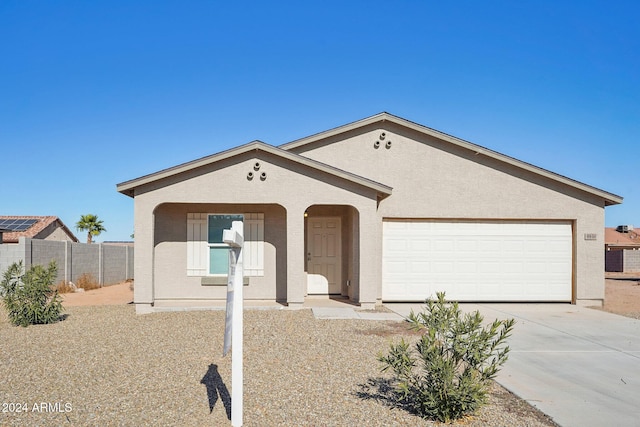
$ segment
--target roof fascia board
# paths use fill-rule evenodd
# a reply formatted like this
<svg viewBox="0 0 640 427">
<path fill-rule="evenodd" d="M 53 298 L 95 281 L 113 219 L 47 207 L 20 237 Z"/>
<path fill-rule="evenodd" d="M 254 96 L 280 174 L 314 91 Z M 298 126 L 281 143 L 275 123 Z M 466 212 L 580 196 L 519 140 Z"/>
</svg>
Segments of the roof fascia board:
<svg viewBox="0 0 640 427">
<path fill-rule="evenodd" d="M 378 122 L 388 121 L 424 134 L 437 138 L 473 152 L 478 155 L 484 155 L 502 162 L 578 189 L 605 199 L 605 205 L 613 205 L 622 203 L 622 197 L 539 167 L 453 136 L 391 114 L 384 112 L 367 118 L 338 127 L 284 144 L 278 147 L 284 150 L 291 150 L 327 138 Z"/>
<path fill-rule="evenodd" d="M 317 141 L 328 138 L 359 128 L 378 122 L 382 122 L 393 116 L 388 113 L 383 112 L 354 122 L 321 132 L 287 143 L 280 145 L 278 148 L 288 151 L 311 143 Z"/>
<path fill-rule="evenodd" d="M 385 195 L 390 195 L 392 192 L 392 188 L 388 186 L 361 176 L 352 173 L 332 166 L 288 151 L 286 151 L 276 147 L 266 145 L 264 151 L 269 152 L 275 155 L 286 158 L 290 160 L 311 168 L 316 169 L 341 178 L 373 189 L 376 191 Z"/>
<path fill-rule="evenodd" d="M 117 184 L 117 191 L 129 196 L 133 197 L 135 188 L 140 186 L 220 161 L 254 150 L 260 150 L 311 168 L 327 173 L 372 189 L 386 196 L 390 195 L 392 191 L 391 187 L 385 185 L 312 159 L 301 156 L 292 152 L 283 150 L 260 141 L 256 141 L 215 154 L 169 168 L 131 180 Z"/>
<path fill-rule="evenodd" d="M 254 141 L 219 153 L 207 156 L 171 167 L 149 174 L 120 183 L 116 185 L 117 191 L 133 197 L 133 188 L 194 169 L 241 154 L 252 149 L 260 143 L 259 141 Z"/>
</svg>

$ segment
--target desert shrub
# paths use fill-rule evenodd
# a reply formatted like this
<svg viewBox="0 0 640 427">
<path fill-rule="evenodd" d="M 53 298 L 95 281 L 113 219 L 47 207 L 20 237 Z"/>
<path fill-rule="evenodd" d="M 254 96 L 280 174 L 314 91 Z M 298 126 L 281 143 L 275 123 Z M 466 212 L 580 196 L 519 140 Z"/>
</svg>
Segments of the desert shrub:
<svg viewBox="0 0 640 427">
<path fill-rule="evenodd" d="M 25 272 L 23 267 L 22 262 L 14 263 L 5 271 L 0 287 L 0 296 L 7 311 L 11 323 L 18 326 L 27 326 L 33 324 L 46 324 L 55 322 L 60 319 L 60 314 L 63 309 L 58 292 L 52 287 L 57 274 L 57 268 L 56 263 L 52 261 L 46 269 L 40 265 L 35 265 Z"/>
<path fill-rule="evenodd" d="M 55 284 L 55 291 L 56 289 L 59 294 L 69 293 L 71 293 L 75 292 L 75 288 L 69 283 L 64 281 L 60 281 L 56 286 Z"/>
<path fill-rule="evenodd" d="M 78 288 L 82 288 L 86 291 L 101 288 L 96 278 L 92 275 L 88 273 L 84 273 L 76 280 L 75 284 Z"/>
<path fill-rule="evenodd" d="M 457 303 L 446 302 L 444 293 L 437 293 L 437 299 L 427 299 L 424 311 L 418 314 L 411 312 L 408 320 L 411 329 L 421 331 L 421 336 L 413 345 L 402 339 L 399 343 L 391 344 L 388 353 L 377 355 L 384 371 L 392 371 L 396 397 L 399 403 L 422 417 L 447 422 L 457 419 L 474 412 L 486 403 L 490 380 L 494 378 L 507 358 L 509 347 L 505 344 L 514 326 L 514 320 L 497 320 L 486 326 L 482 326 L 483 318 L 478 311 L 466 314 L 461 312 Z"/>
</svg>

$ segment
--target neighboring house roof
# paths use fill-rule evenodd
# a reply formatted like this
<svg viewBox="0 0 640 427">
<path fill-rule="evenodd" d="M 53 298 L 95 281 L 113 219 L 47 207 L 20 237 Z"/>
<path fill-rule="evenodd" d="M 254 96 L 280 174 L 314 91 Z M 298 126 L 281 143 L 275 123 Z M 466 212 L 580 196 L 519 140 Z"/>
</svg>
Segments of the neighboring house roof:
<svg viewBox="0 0 640 427">
<path fill-rule="evenodd" d="M 389 122 L 439 139 L 468 150 L 472 151 L 477 155 L 483 155 L 533 173 L 603 198 L 606 206 L 623 203 L 622 197 L 547 170 L 522 161 L 461 139 L 388 113 L 384 112 L 341 126 L 278 146 L 285 150 L 294 150 L 300 147 L 350 131 L 377 123 Z"/>
<path fill-rule="evenodd" d="M 253 141 L 253 142 L 215 154 L 169 168 L 125 182 L 116 185 L 118 191 L 133 198 L 135 188 L 140 186 L 208 165 L 242 154 L 252 151 L 262 151 L 310 168 L 315 169 L 372 189 L 376 191 L 383 197 L 389 196 L 392 192 L 392 188 L 364 177 L 342 170 L 326 164 L 273 146 L 260 141 Z"/>
<path fill-rule="evenodd" d="M 626 232 L 619 232 L 616 228 L 608 227 L 605 230 L 605 245 L 612 248 L 615 247 L 633 247 L 640 248 L 640 235 L 637 231 L 633 230 Z"/>
<path fill-rule="evenodd" d="M 17 243 L 20 237 L 33 238 L 45 238 L 51 233 L 49 229 L 52 225 L 62 229 L 74 243 L 79 241 L 76 237 L 57 216 L 0 216 L 0 228 L 3 228 L 2 239 L 3 243 Z M 46 235 L 42 233 L 49 231 Z"/>
</svg>

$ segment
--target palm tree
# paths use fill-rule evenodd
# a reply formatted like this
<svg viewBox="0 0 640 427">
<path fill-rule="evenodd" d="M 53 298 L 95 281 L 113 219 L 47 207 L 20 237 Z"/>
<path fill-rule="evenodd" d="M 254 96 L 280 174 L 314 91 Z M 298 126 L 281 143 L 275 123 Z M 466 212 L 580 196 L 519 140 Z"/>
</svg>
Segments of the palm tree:
<svg viewBox="0 0 640 427">
<path fill-rule="evenodd" d="M 97 215 L 89 214 L 85 215 L 82 215 L 80 219 L 76 224 L 76 229 L 80 231 L 87 231 L 87 243 L 91 245 L 93 236 L 98 236 L 102 232 L 107 231 L 102 224 L 103 224 L 103 220 L 99 220 Z"/>
</svg>

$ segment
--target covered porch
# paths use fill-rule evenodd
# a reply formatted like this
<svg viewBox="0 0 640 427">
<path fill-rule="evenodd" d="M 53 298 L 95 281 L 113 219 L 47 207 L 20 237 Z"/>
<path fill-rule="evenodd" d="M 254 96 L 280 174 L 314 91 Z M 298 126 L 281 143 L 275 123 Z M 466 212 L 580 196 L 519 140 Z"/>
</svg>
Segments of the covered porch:
<svg viewBox="0 0 640 427">
<path fill-rule="evenodd" d="M 307 299 L 323 297 L 349 301 L 362 307 L 373 308 L 381 299 L 381 266 L 382 222 L 378 212 L 379 202 L 392 193 L 390 187 L 301 156 L 257 142 L 121 184 L 118 190 L 135 198 L 136 263 L 135 268 L 136 283 L 134 301 L 138 312 L 150 312 L 162 307 L 204 307 L 226 298 L 226 275 L 221 263 L 223 246 L 220 227 L 231 218 L 242 218 L 245 224 L 245 252 L 245 300 L 270 300 L 292 307 L 303 307 Z"/>
<path fill-rule="evenodd" d="M 335 304 L 354 306 L 371 309 L 379 302 L 379 285 L 368 289 L 362 287 L 364 276 L 369 285 L 380 282 L 379 263 L 361 263 L 362 254 L 374 260 L 380 241 L 375 204 L 369 203 L 358 208 L 347 204 L 316 204 L 297 206 L 273 204 L 181 203 L 163 203 L 153 210 L 153 246 L 152 283 L 149 304 L 141 304 L 140 291 L 133 301 L 146 311 L 159 311 L 175 309 L 214 308 L 225 302 L 227 277 L 214 269 L 215 259 L 213 253 L 220 249 L 210 238 L 213 232 L 213 221 L 223 217 L 243 218 L 245 225 L 245 299 L 248 305 L 268 306 L 272 304 L 294 308 L 302 308 Z M 366 235 L 359 232 L 363 227 L 369 231 Z M 203 262 L 198 267 L 197 257 Z"/>
</svg>

